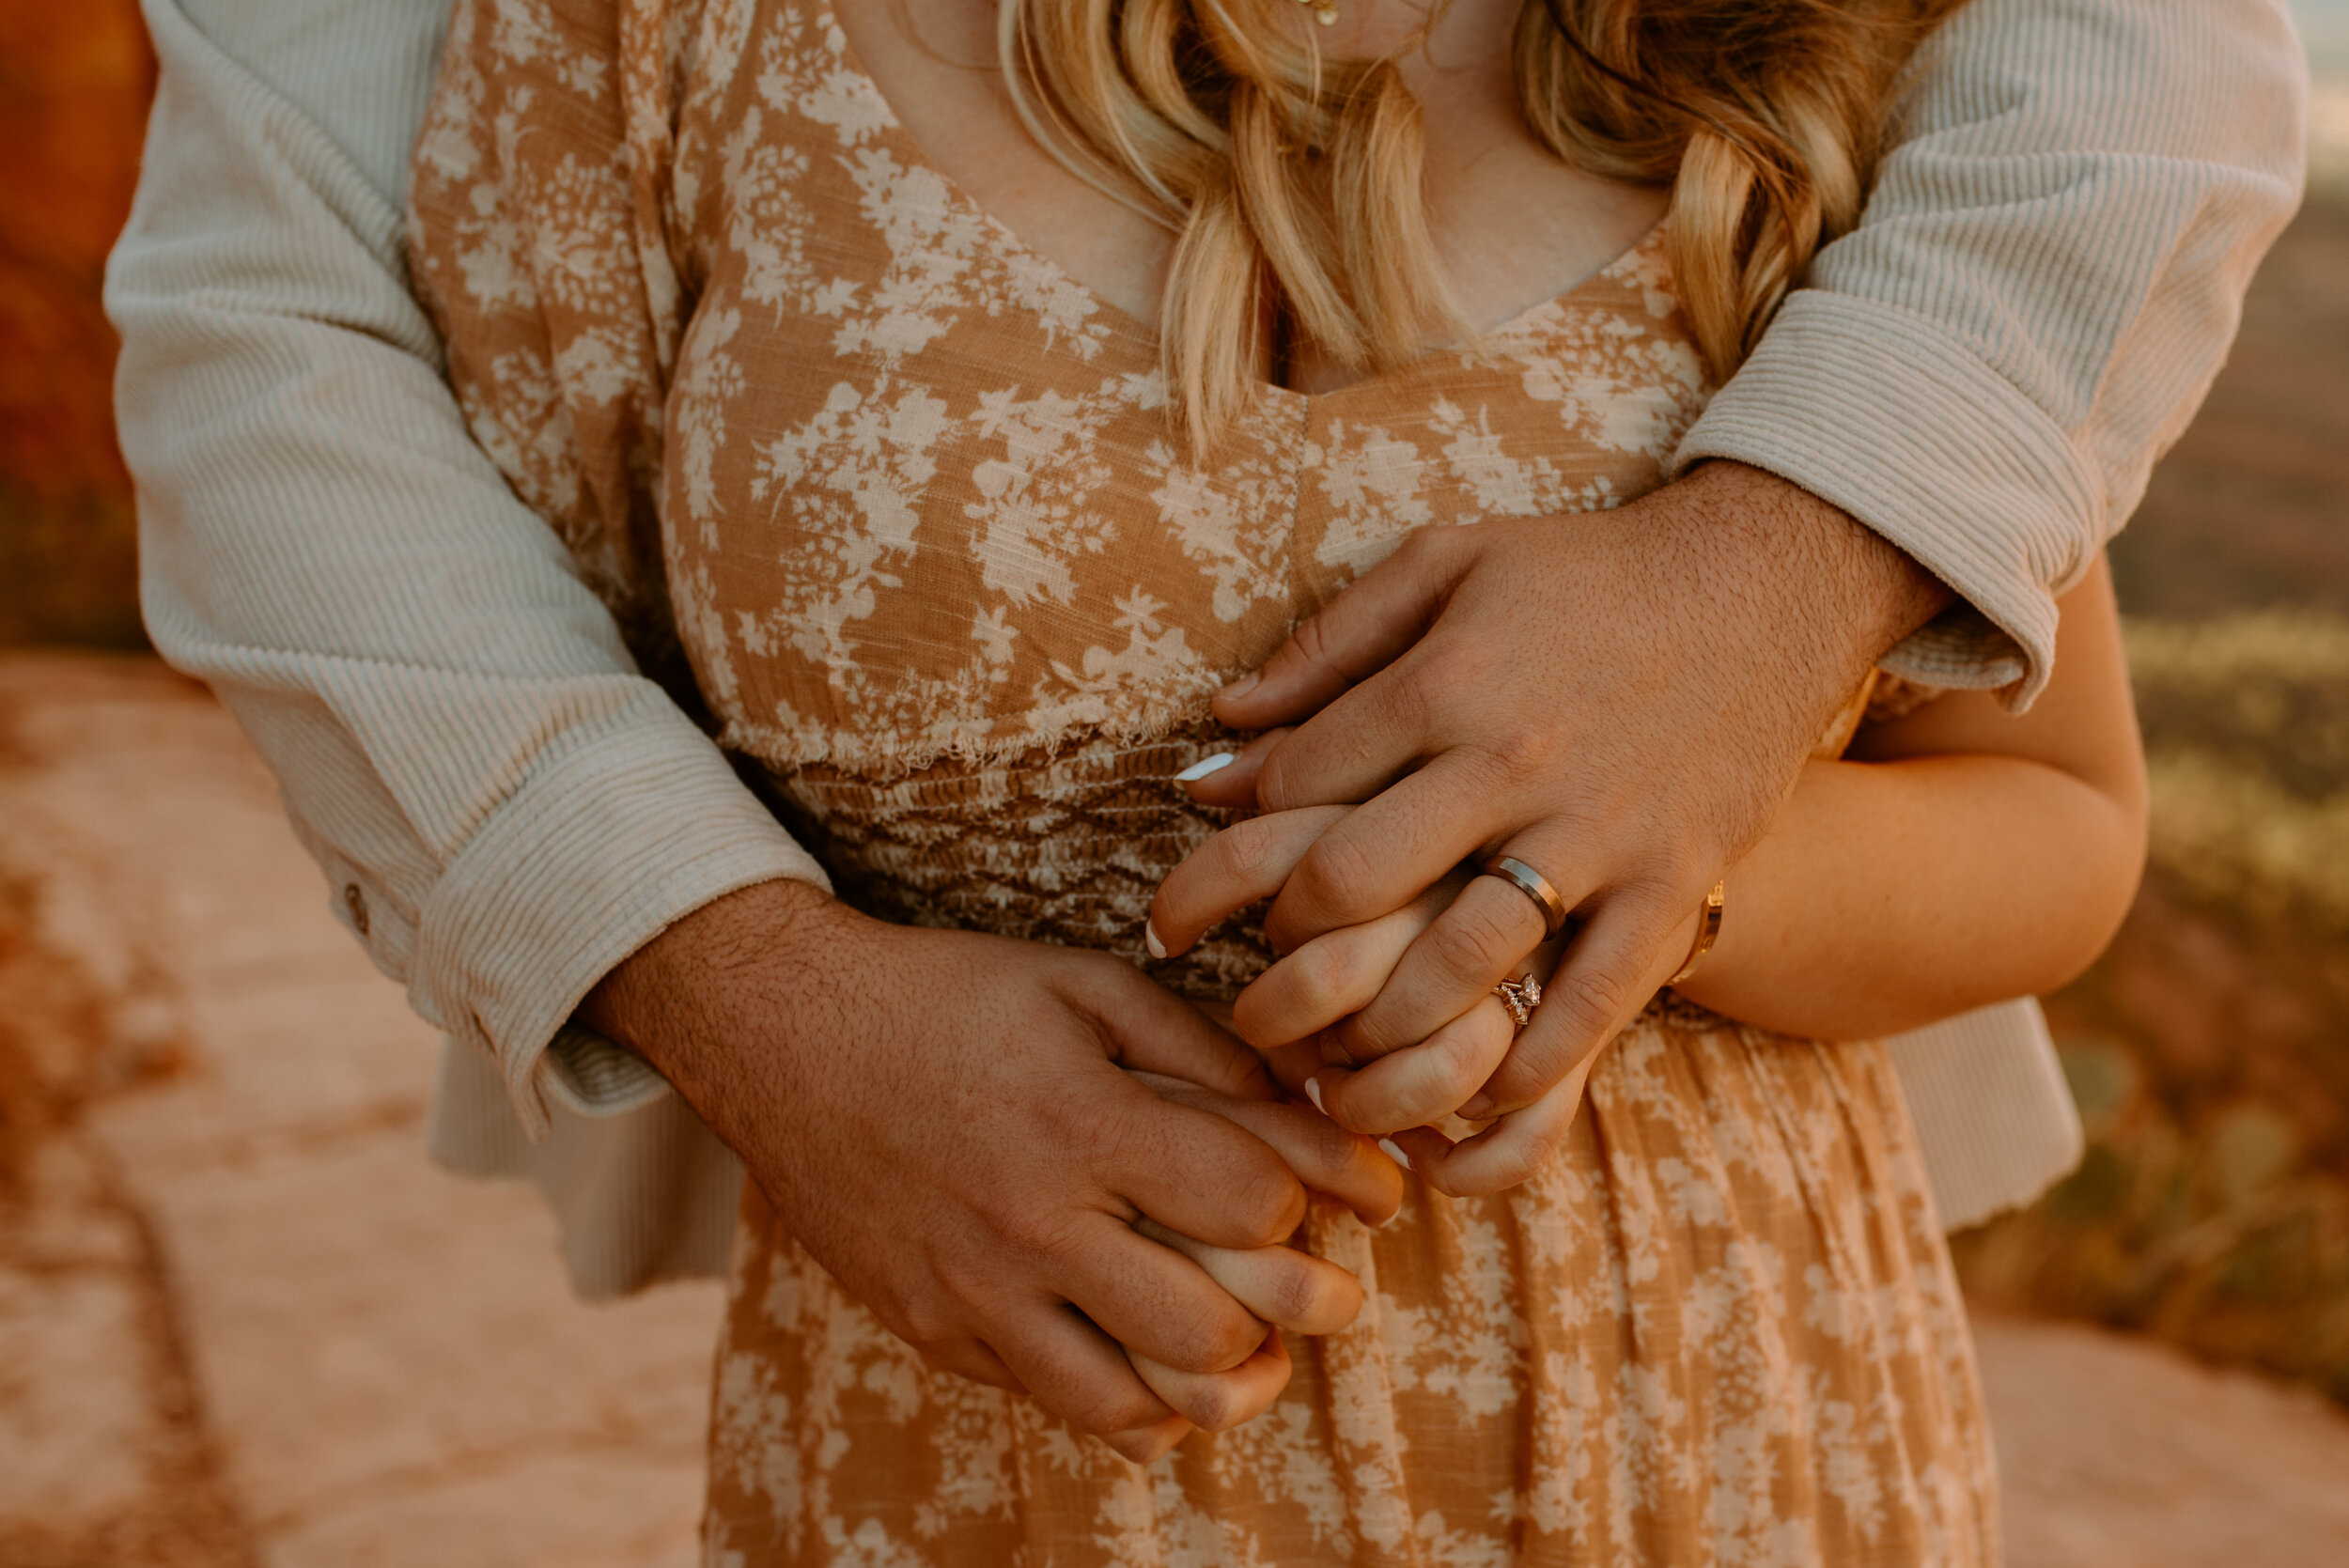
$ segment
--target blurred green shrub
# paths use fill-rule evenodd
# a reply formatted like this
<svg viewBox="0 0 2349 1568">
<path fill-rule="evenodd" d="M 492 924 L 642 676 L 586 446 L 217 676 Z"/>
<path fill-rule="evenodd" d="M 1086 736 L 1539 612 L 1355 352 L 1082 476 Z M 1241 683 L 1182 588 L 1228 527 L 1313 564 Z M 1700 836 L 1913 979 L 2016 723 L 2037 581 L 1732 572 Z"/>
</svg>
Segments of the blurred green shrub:
<svg viewBox="0 0 2349 1568">
<path fill-rule="evenodd" d="M 2196 900 L 2270 925 L 2300 920 L 2339 936 L 2349 936 L 2349 622 L 2313 611 L 2279 611 L 2200 623 L 2132 623 L 2126 643 L 2147 737 L 2153 803 L 2152 860 Z"/>
</svg>

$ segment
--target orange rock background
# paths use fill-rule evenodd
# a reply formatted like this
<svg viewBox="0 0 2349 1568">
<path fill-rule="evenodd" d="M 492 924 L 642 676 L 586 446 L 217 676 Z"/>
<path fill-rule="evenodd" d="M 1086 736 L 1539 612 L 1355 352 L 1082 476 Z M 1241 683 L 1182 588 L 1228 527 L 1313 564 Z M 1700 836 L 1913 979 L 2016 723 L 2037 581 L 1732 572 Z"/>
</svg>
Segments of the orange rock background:
<svg viewBox="0 0 2349 1568">
<path fill-rule="evenodd" d="M 99 303 L 104 258 L 129 210 L 155 68 L 134 0 L 0 0 L 0 644 L 64 641 L 138 646 L 132 490 L 112 434 L 111 380 L 117 345 Z"/>
</svg>

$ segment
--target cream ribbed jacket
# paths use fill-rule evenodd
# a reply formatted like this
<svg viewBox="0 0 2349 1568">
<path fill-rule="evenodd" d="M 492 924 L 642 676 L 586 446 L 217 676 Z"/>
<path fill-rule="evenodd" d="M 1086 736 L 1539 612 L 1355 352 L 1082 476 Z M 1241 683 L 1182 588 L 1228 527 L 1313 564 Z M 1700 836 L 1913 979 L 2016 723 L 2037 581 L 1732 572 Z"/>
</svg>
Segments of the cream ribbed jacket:
<svg viewBox="0 0 2349 1568">
<path fill-rule="evenodd" d="M 434 1147 L 460 1169 L 535 1175 L 556 1206 L 575 1282 L 592 1296 L 723 1265 L 739 1169 L 641 1061 L 566 1023 L 595 981 L 668 923 L 718 895 L 769 877 L 824 878 L 701 732 L 639 673 L 559 541 L 477 450 L 441 373 L 441 349 L 404 282 L 399 216 L 409 153 L 429 92 L 450 0 L 145 0 L 162 71 L 137 204 L 108 271 L 107 303 L 125 342 L 117 381 L 120 437 L 140 489 L 143 608 L 159 650 L 217 691 L 278 775 L 294 825 L 327 874 L 332 906 L 425 1017 L 447 1032 Z M 2297 200 L 2305 73 L 2280 0 L 1972 0 L 1920 58 L 1863 226 L 1825 251 L 1756 353 L 1690 432 L 1675 462 L 1730 457 L 1779 473 L 1848 510 L 1948 581 L 1964 601 L 1887 660 L 1920 679 L 2031 694 L 2046 675 L 2059 594 L 2134 506 L 2153 460 L 2185 425 L 2223 357 L 2251 269 Z M 2076 1156 L 2078 1136 L 2032 1003 L 2019 1002 L 1895 1044 L 1946 1220 L 1957 1224 L 2025 1197 Z"/>
</svg>

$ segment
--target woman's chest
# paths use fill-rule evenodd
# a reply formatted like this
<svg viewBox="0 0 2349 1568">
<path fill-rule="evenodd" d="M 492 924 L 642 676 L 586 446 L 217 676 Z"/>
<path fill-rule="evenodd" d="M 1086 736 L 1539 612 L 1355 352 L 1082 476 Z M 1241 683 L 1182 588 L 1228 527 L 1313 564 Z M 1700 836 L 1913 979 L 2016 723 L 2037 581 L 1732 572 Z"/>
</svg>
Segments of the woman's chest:
<svg viewBox="0 0 2349 1568">
<path fill-rule="evenodd" d="M 947 756 L 1003 759 L 1075 736 L 1146 737 L 1195 718 L 1219 684 L 1267 657 L 1291 628 L 1416 527 L 1607 507 L 1650 488 L 1706 394 L 1654 235 L 1593 279 L 1461 349 L 1322 397 L 1263 386 L 1246 419 L 1207 455 L 1193 455 L 1169 412 L 1153 333 L 1024 244 L 927 161 L 826 16 L 760 6 L 704 42 L 681 94 L 666 219 L 695 303 L 678 345 L 665 416 L 661 511 L 678 629 L 731 744 L 784 768 L 819 760 L 879 773 Z"/>
</svg>

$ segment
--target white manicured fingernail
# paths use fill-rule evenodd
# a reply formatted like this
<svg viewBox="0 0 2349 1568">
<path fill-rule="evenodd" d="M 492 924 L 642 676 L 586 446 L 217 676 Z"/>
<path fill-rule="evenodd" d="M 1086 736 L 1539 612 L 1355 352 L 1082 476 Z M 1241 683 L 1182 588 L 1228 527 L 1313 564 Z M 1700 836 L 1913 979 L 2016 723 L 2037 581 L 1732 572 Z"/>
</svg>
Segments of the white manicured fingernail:
<svg viewBox="0 0 2349 1568">
<path fill-rule="evenodd" d="M 1307 1078 L 1304 1083 L 1305 1092 L 1316 1110 L 1327 1114 L 1321 1088 L 1316 1076 Z"/>
<path fill-rule="evenodd" d="M 1229 766 L 1237 760 L 1236 755 L 1230 753 L 1219 753 L 1196 763 L 1174 776 L 1174 782 L 1187 784 L 1199 781 Z"/>
<path fill-rule="evenodd" d="M 1162 960 L 1168 956 L 1168 951 L 1162 939 L 1156 931 L 1154 923 L 1145 920 L 1145 948 L 1152 958 Z"/>
<path fill-rule="evenodd" d="M 1392 1138 L 1380 1138 L 1377 1145 L 1403 1169 L 1409 1172 L 1412 1168 L 1411 1161 L 1404 1150 Z"/>
</svg>

